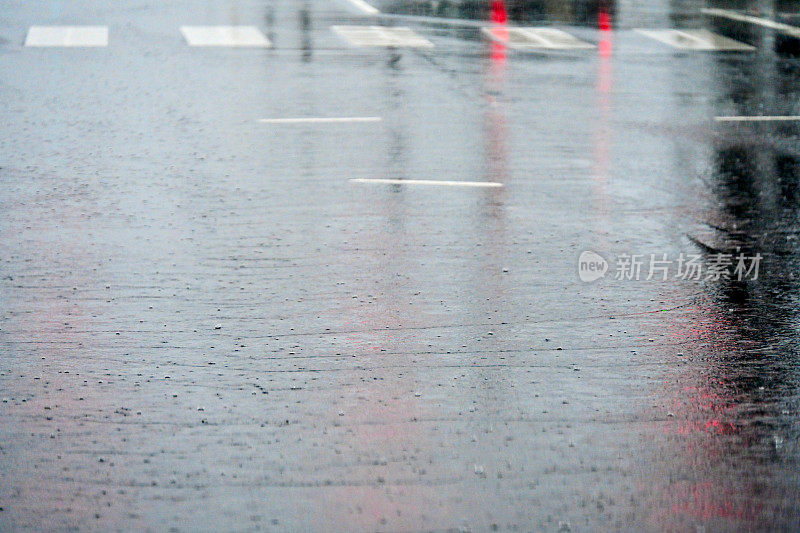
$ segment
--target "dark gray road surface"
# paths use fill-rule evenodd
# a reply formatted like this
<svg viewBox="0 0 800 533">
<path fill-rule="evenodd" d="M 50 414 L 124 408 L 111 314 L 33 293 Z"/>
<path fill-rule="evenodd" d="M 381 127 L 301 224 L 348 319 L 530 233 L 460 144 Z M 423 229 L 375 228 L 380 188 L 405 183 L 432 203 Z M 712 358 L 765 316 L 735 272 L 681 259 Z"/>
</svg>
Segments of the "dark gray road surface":
<svg viewBox="0 0 800 533">
<path fill-rule="evenodd" d="M 375 1 L 376 15 L 347 0 L 1 1 L 0 14 L 0 530 L 551 531 L 677 531 L 792 530 L 800 525 L 800 241 L 800 121 L 730 121 L 720 117 L 800 116 L 799 63 L 782 31 L 702 13 L 700 1 L 619 1 L 600 14 L 562 2 L 539 2 L 536 13 L 512 16 L 528 25 L 553 26 L 598 48 L 513 50 L 494 44 L 454 7 Z M 720 253 L 763 256 L 758 279 L 682 279 L 674 270 L 647 281 L 649 256 L 699 255 L 705 267 Z M 178 28 L 188 25 L 253 25 L 271 40 L 272 48 L 189 48 Z M 36 48 L 23 46 L 30 25 L 106 25 L 107 48 Z M 355 47 L 330 28 L 339 25 L 407 26 L 434 46 L 420 49 Z M 679 50 L 636 31 L 640 29 L 705 29 L 755 47 L 747 52 Z M 710 6 L 800 26 L 790 3 L 740 1 Z M 586 284 L 578 277 L 578 256 L 590 249 L 610 262 L 605 278 Z M 618 257 L 643 255 L 642 279 L 617 279 Z M 361 182 L 352 179 L 490 182 L 492 187 Z M 375 117 L 363 122 L 263 122 L 259 119 Z"/>
</svg>

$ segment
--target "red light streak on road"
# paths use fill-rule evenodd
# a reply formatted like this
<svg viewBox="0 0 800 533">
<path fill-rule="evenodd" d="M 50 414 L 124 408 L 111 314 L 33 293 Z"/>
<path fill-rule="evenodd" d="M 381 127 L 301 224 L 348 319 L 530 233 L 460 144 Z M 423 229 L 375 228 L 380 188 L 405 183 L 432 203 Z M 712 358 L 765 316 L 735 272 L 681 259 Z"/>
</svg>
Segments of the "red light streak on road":
<svg viewBox="0 0 800 533">
<path fill-rule="evenodd" d="M 601 33 L 601 38 L 598 46 L 599 56 L 599 62 L 596 85 L 596 89 L 599 113 L 595 122 L 594 141 L 594 165 L 593 172 L 594 176 L 593 193 L 597 211 L 603 221 L 609 215 L 608 197 L 606 189 L 611 173 L 611 149 L 613 142 L 613 133 L 611 124 L 612 104 L 610 95 L 613 88 L 613 74 L 611 61 L 612 49 L 612 41 L 611 18 L 607 11 L 601 10 L 598 16 L 598 22 Z"/>
<path fill-rule="evenodd" d="M 676 482 L 670 487 L 669 496 L 673 503 L 670 508 L 671 514 L 676 515 L 692 516 L 704 520 L 727 518 L 752 524 L 762 510 L 761 505 L 756 502 L 747 500 L 735 489 L 729 486 L 724 486 L 714 481 L 702 481 L 698 482 Z"/>
<path fill-rule="evenodd" d="M 493 67 L 497 69 L 502 69 L 502 67 L 505 63 L 506 59 L 506 48 L 505 44 L 493 40 L 490 44 L 490 57 Z M 495 33 L 496 29 L 492 32 Z"/>
<path fill-rule="evenodd" d="M 493 37 L 490 43 L 490 58 L 493 66 L 493 70 L 501 70 L 506 61 L 506 45 L 509 35 L 508 36 L 507 22 L 508 18 L 505 6 L 503 0 L 492 0 L 491 7 L 490 20 L 493 26 L 491 32 Z"/>
<path fill-rule="evenodd" d="M 610 70 L 610 65 L 606 65 L 610 59 L 613 53 L 613 47 L 612 40 L 613 34 L 612 21 L 608 12 L 604 10 L 601 10 L 598 15 L 598 25 L 601 33 L 598 45 L 598 50 L 602 60 L 601 68 L 605 66 Z M 609 92 L 611 87 L 600 88 L 605 92 Z"/>
<path fill-rule="evenodd" d="M 497 24 L 501 24 L 505 25 L 507 23 L 508 17 L 504 2 L 501 0 L 492 0 L 491 7 L 491 14 L 490 18 L 491 22 Z"/>
<path fill-rule="evenodd" d="M 598 48 L 601 57 L 607 58 L 611 57 L 612 50 L 611 39 L 613 33 L 611 25 L 611 15 L 608 14 L 608 11 L 600 10 L 600 12 L 597 16 L 597 24 L 600 28 L 600 43 L 598 44 Z"/>
</svg>

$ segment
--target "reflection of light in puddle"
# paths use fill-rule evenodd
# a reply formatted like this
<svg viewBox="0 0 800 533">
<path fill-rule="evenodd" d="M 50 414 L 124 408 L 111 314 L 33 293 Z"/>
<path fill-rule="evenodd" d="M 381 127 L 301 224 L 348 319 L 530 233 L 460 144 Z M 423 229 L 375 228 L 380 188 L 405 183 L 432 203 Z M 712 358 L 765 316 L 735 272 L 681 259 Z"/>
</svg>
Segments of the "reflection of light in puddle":
<svg viewBox="0 0 800 533">
<path fill-rule="evenodd" d="M 508 17 L 504 3 L 500 0 L 492 0 L 490 20 L 493 25 L 490 31 L 492 39 L 490 41 L 490 57 L 492 64 L 493 74 L 497 74 L 496 70 L 502 67 L 505 62 L 506 56 L 506 46 L 509 38 L 507 26 L 506 26 Z"/>
<path fill-rule="evenodd" d="M 594 143 L 594 182 L 592 190 L 596 205 L 596 209 L 602 220 L 606 220 L 609 213 L 607 186 L 610 176 L 610 156 L 612 133 L 610 124 L 612 111 L 610 97 L 613 86 L 613 74 L 611 66 L 612 44 L 612 27 L 610 15 L 605 11 L 601 10 L 598 15 L 598 25 L 601 32 L 601 38 L 598 46 L 599 56 L 599 66 L 596 87 L 599 111 L 599 118 L 595 124 Z"/>
</svg>

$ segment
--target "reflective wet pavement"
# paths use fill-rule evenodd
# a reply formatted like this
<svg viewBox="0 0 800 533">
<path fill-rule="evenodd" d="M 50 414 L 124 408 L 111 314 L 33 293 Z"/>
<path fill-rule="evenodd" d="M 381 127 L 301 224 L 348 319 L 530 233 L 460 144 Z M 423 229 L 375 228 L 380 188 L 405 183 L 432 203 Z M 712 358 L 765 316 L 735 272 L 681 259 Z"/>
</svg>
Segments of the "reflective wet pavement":
<svg viewBox="0 0 800 533">
<path fill-rule="evenodd" d="M 382 14 L 366 16 L 357 2 L 337 1 L 49 2 L 42 6 L 6 1 L 0 16 L 0 179 L 0 303 L 0 529 L 379 531 L 793 530 L 800 524 L 798 284 L 800 254 L 798 121 L 729 121 L 725 117 L 800 116 L 795 42 L 766 27 L 703 14 L 697 2 L 616 2 L 593 12 L 562 2 L 530 3 L 527 17 L 508 5 L 510 23 L 553 25 L 596 48 L 559 50 L 513 49 L 485 37 L 476 22 L 396 2 L 373 2 Z M 672 259 L 697 254 L 706 269 L 720 254 L 762 256 L 758 279 L 682 279 L 672 263 L 667 280 L 647 275 L 651 254 Z M 105 48 L 37 49 L 23 46 L 29 25 L 109 25 L 109 43 Z M 254 24 L 273 44 L 269 49 L 186 47 L 179 26 Z M 406 25 L 433 48 L 355 48 L 331 29 L 332 25 Z M 635 31 L 641 29 L 707 29 L 754 47 L 750 52 L 682 51 Z M 793 21 L 790 4 L 718 2 L 711 6 L 772 20 Z M 606 276 L 591 283 L 579 280 L 578 257 L 589 249 L 609 261 Z M 618 259 L 643 256 L 642 279 L 617 279 Z M 503 187 L 358 182 L 353 179 L 489 182 Z M 377 118 L 358 122 L 258 122 L 264 118 Z"/>
</svg>

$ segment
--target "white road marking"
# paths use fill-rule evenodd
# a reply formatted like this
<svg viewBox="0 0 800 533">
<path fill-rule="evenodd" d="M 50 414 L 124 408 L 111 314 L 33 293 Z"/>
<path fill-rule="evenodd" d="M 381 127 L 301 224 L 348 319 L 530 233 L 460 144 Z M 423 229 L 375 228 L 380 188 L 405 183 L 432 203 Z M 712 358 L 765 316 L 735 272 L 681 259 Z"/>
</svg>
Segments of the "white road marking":
<svg viewBox="0 0 800 533">
<path fill-rule="evenodd" d="M 512 48 L 572 49 L 594 49 L 594 45 L 580 40 L 565 32 L 554 28 L 540 27 L 510 27 L 506 28 L 494 27 L 485 27 L 480 30 L 490 38 L 502 42 Z"/>
<path fill-rule="evenodd" d="M 389 14 L 385 13 L 381 13 L 381 19 L 392 19 L 401 20 L 407 22 L 413 22 L 427 24 L 437 26 L 451 26 L 475 28 L 481 28 L 485 26 L 487 22 L 476 20 L 470 20 L 444 17 L 434 16 L 418 16 L 393 13 Z"/>
<path fill-rule="evenodd" d="M 108 43 L 108 28 L 104 26 L 30 26 L 25 42 L 25 47 L 106 47 Z"/>
<path fill-rule="evenodd" d="M 272 44 L 259 29 L 253 26 L 181 26 L 180 30 L 189 46 L 250 47 L 268 47 Z"/>
<path fill-rule="evenodd" d="M 719 122 L 756 122 L 779 121 L 800 121 L 800 116 L 718 116 L 714 119 Z"/>
<path fill-rule="evenodd" d="M 800 28 L 768 19 L 743 14 L 732 10 L 704 8 L 700 10 L 704 14 L 724 18 L 731 20 L 749 23 L 776 30 L 793 37 L 800 38 Z"/>
<path fill-rule="evenodd" d="M 637 29 L 636 31 L 641 34 L 676 48 L 685 50 L 706 51 L 754 51 L 754 47 L 711 32 L 707 30 L 655 30 Z"/>
<path fill-rule="evenodd" d="M 362 12 L 369 15 L 376 15 L 380 13 L 380 11 L 371 5 L 366 2 L 362 0 L 348 0 L 352 5 Z"/>
<path fill-rule="evenodd" d="M 360 26 L 332 26 L 332 30 L 341 36 L 353 45 L 358 46 L 387 47 L 409 47 L 432 48 L 433 44 L 406 27 Z"/>
<path fill-rule="evenodd" d="M 259 119 L 257 122 L 269 124 L 289 124 L 312 123 L 330 123 L 369 122 L 378 122 L 383 119 L 380 117 L 303 117 L 299 118 L 269 118 Z"/>
<path fill-rule="evenodd" d="M 494 188 L 503 187 L 503 183 L 493 182 L 455 181 L 449 181 L 401 179 L 367 179 L 357 178 L 348 180 L 352 183 L 379 184 L 413 185 L 432 186 L 474 187 L 475 188 Z"/>
</svg>

